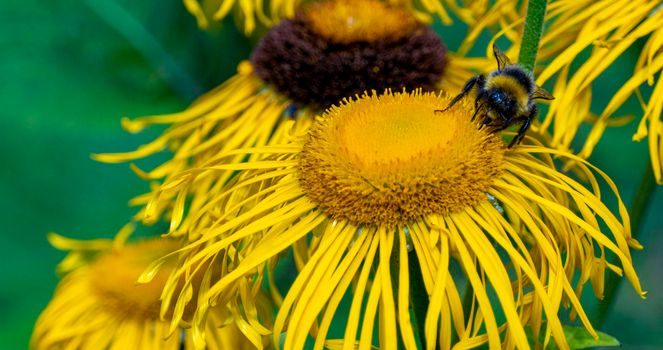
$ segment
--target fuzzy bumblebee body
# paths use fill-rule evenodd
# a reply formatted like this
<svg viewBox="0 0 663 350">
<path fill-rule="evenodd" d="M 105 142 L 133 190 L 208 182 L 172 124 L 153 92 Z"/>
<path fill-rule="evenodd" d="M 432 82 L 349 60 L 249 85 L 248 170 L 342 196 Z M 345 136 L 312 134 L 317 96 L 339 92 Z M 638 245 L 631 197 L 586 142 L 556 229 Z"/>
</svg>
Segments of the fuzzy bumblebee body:
<svg viewBox="0 0 663 350">
<path fill-rule="evenodd" d="M 512 64 L 506 56 L 494 44 L 493 49 L 499 68 L 486 75 L 479 75 L 469 80 L 463 89 L 449 104 L 442 112 L 450 108 L 474 88 L 476 87 L 475 112 L 472 121 L 478 116 L 480 121 L 479 128 L 488 127 L 492 128 L 492 132 L 501 131 L 516 123 L 522 123 L 517 135 L 511 140 L 508 147 L 512 147 L 523 139 L 531 123 L 537 117 L 537 107 L 534 100 L 539 99 L 551 100 L 555 98 L 540 87 L 536 85 L 532 73 L 517 64 Z"/>
</svg>

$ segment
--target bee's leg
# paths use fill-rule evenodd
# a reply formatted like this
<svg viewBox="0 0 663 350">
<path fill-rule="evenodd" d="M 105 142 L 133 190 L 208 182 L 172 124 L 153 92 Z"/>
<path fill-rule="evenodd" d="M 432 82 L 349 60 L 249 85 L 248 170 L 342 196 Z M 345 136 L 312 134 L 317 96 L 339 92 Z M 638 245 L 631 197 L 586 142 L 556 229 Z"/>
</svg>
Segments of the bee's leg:
<svg viewBox="0 0 663 350">
<path fill-rule="evenodd" d="M 485 126 L 491 126 L 490 124 L 493 122 L 493 118 L 489 115 L 491 114 L 486 114 L 483 121 L 480 124 L 478 129 L 480 130 Z"/>
<path fill-rule="evenodd" d="M 502 122 L 501 124 L 487 125 L 496 128 L 492 131 L 494 132 L 498 132 L 503 130 L 509 127 L 513 123 L 513 119 L 511 118 L 502 118 Z"/>
<path fill-rule="evenodd" d="M 485 105 L 485 103 L 481 103 L 484 101 L 485 92 L 484 94 L 483 90 L 479 90 L 479 92 L 475 100 L 475 111 L 470 121 L 474 121 L 479 112 L 479 111 L 483 109 Z"/>
<path fill-rule="evenodd" d="M 471 116 L 471 121 L 475 121 L 474 120 L 481 110 L 482 111 L 484 108 L 484 104 L 479 104 L 478 102 L 476 103 L 475 104 L 475 111 L 472 117 Z M 477 101 L 479 101 L 478 98 Z"/>
<path fill-rule="evenodd" d="M 518 121 L 522 121 L 523 123 L 520 128 L 516 135 L 509 144 L 508 147 L 509 148 L 521 142 L 530 126 L 531 122 L 535 119 L 537 114 L 537 110 L 536 106 L 533 106 L 530 112 L 526 116 L 518 118 L 517 122 Z"/>
<path fill-rule="evenodd" d="M 459 101 L 473 88 L 476 83 L 481 87 L 485 84 L 485 77 L 482 75 L 478 75 L 478 76 L 471 78 L 466 84 L 460 93 L 452 99 L 452 100 L 444 109 L 435 111 L 445 112 L 449 109 Z"/>
<path fill-rule="evenodd" d="M 508 146 L 509 149 L 515 145 L 520 143 L 524 137 L 531 123 L 531 119 L 527 118 L 526 118 L 518 131 L 518 132 L 511 141 Z"/>
</svg>

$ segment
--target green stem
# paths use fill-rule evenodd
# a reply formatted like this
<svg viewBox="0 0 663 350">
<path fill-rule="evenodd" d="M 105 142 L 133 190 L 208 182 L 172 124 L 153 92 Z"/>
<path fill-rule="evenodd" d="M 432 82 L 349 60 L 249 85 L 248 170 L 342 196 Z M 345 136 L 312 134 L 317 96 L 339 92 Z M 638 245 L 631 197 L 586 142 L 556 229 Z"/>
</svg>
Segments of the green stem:
<svg viewBox="0 0 663 350">
<path fill-rule="evenodd" d="M 462 304 L 462 309 L 465 316 L 466 323 L 472 316 L 470 313 L 472 305 L 474 298 L 474 290 L 472 285 L 469 280 L 466 283 L 466 288 L 463 295 Z M 458 342 L 459 338 L 455 331 L 452 335 L 452 340 L 451 344 L 453 345 Z"/>
<path fill-rule="evenodd" d="M 410 299 L 414 312 L 414 320 L 417 328 L 419 339 L 423 348 L 426 348 L 425 329 L 425 324 L 426 316 L 429 304 L 429 297 L 426 290 L 418 258 L 414 250 L 408 253 L 408 266 L 410 278 Z"/>
<path fill-rule="evenodd" d="M 655 191 L 656 183 L 651 165 L 647 162 L 640 184 L 631 204 L 630 216 L 632 237 L 636 239 L 641 232 L 641 228 Z M 615 299 L 623 278 L 613 273 L 609 273 L 605 281 L 604 298 L 599 304 L 594 320 L 594 326 L 600 328 L 606 321 L 614 303 Z M 618 263 L 615 257 L 611 263 Z"/>
<path fill-rule="evenodd" d="M 474 299 L 474 290 L 472 285 L 469 280 L 468 280 L 466 288 L 464 292 L 462 303 L 463 311 L 465 313 L 468 315 L 467 319 L 469 319 L 472 315 L 469 314 L 472 306 L 472 303 Z"/>
<path fill-rule="evenodd" d="M 528 4 L 525 22 L 524 32 L 523 33 L 518 61 L 522 66 L 531 71 L 533 71 L 536 61 L 540 39 L 542 35 L 547 4 L 547 0 L 529 0 Z"/>
<path fill-rule="evenodd" d="M 141 54 L 153 68 L 157 72 L 159 73 L 174 92 L 187 101 L 191 101 L 201 93 L 202 89 L 165 49 L 153 35 L 130 13 L 115 1 L 107 0 L 88 0 L 84 3 L 104 22 L 127 40 L 137 52 Z"/>
<path fill-rule="evenodd" d="M 398 292 L 402 286 L 398 283 L 400 282 L 399 273 L 401 264 L 400 257 L 400 248 L 396 248 L 400 246 L 398 231 L 395 235 L 394 247 L 391 254 L 390 261 L 390 274 L 393 292 L 394 300 L 398 300 Z M 401 334 L 401 336 L 397 336 L 397 349 L 405 349 Z"/>
</svg>

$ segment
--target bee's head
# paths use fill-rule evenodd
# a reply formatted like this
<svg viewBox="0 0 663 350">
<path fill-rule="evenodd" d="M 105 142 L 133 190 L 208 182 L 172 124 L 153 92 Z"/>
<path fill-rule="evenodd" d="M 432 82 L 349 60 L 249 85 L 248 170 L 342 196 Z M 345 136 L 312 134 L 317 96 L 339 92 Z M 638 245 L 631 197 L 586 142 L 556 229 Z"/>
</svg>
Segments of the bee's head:
<svg viewBox="0 0 663 350">
<path fill-rule="evenodd" d="M 488 90 L 486 98 L 488 103 L 492 109 L 498 112 L 503 115 L 510 115 L 514 114 L 517 109 L 517 101 L 513 95 L 507 90 L 496 88 Z"/>
<path fill-rule="evenodd" d="M 501 105 L 509 102 L 512 100 L 509 95 L 510 95 L 507 91 L 499 89 L 493 89 L 489 92 L 488 96 L 488 100 L 489 100 L 491 104 L 497 105 Z"/>
</svg>

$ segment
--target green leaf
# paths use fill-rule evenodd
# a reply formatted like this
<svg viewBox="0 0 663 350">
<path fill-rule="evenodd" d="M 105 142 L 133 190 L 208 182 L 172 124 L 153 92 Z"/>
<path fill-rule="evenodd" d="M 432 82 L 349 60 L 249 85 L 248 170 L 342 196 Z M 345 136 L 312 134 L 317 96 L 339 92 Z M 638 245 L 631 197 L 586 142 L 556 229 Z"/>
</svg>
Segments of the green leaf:
<svg viewBox="0 0 663 350">
<path fill-rule="evenodd" d="M 585 349 L 597 347 L 607 347 L 620 346 L 620 342 L 615 338 L 603 332 L 597 332 L 598 339 L 596 339 L 583 327 L 564 325 L 563 330 L 569 345 L 571 349 Z M 541 333 L 538 340 L 535 340 L 531 330 L 529 327 L 525 330 L 530 344 L 534 349 L 536 344 L 542 344 L 544 340 L 544 333 Z M 552 340 L 545 349 L 550 350 L 554 350 L 559 349 Z"/>
<path fill-rule="evenodd" d="M 595 339 L 584 327 L 570 326 L 563 326 L 565 335 L 571 349 L 584 349 L 596 347 L 620 346 L 620 342 L 614 337 L 602 332 L 597 332 L 598 339 Z"/>
</svg>

